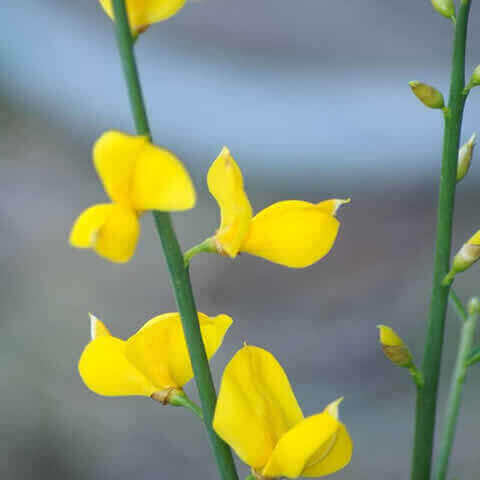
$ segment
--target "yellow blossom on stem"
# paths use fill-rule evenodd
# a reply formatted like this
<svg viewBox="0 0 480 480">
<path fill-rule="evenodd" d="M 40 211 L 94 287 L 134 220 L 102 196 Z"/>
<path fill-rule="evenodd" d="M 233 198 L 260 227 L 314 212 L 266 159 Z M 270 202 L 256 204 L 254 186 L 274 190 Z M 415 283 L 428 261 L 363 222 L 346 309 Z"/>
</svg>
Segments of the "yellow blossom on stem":
<svg viewBox="0 0 480 480">
<path fill-rule="evenodd" d="M 91 315 L 91 340 L 85 348 L 80 358 L 78 366 L 80 375 L 87 387 L 99 395 L 108 396 L 145 396 L 164 401 L 168 400 L 168 395 L 172 390 L 181 391 L 183 386 L 194 377 L 179 313 L 167 313 L 151 319 L 135 334 L 126 341 L 114 337 L 100 320 Z M 222 344 L 224 336 L 232 323 L 232 318 L 223 314 L 211 318 L 201 312 L 198 315 L 200 327 L 208 358 L 211 358 Z"/>
<path fill-rule="evenodd" d="M 353 444 L 344 424 L 338 420 L 338 407 L 341 399 L 330 404 L 320 413 L 305 418 L 298 404 L 284 370 L 271 353 L 258 347 L 245 346 L 235 354 L 225 369 L 217 402 L 213 425 L 218 435 L 225 440 L 245 463 L 251 467 L 257 478 L 300 477 L 321 477 L 335 472 L 345 467 L 351 460 Z"/>
<path fill-rule="evenodd" d="M 144 31 L 152 24 L 166 20 L 177 13 L 185 4 L 187 0 L 126 0 L 126 4 L 130 26 L 133 34 L 135 36 Z M 102 7 L 109 17 L 112 19 L 114 18 L 112 0 L 99 0 Z"/>
<path fill-rule="evenodd" d="M 187 264 L 193 256 L 201 251 L 214 252 L 234 258 L 242 251 L 291 268 L 301 268 L 309 266 L 321 259 L 330 251 L 336 239 L 340 224 L 335 215 L 340 206 L 350 200 L 333 199 L 315 204 L 296 200 L 281 201 L 266 208 L 254 216 L 248 197 L 244 189 L 243 178 L 240 169 L 227 148 L 225 146 L 210 168 L 207 177 L 208 188 L 219 205 L 221 217 L 220 226 L 215 235 L 189 251 L 185 256 Z"/>
<path fill-rule="evenodd" d="M 90 248 L 103 257 L 118 263 L 126 262 L 131 258 L 135 251 L 140 231 L 139 217 L 145 210 L 179 211 L 192 208 L 195 203 L 195 191 L 188 173 L 178 158 L 165 149 L 152 145 L 145 136 L 132 136 L 116 131 L 108 131 L 101 136 L 95 144 L 93 150 L 93 159 L 96 170 L 112 203 L 95 205 L 84 211 L 76 220 L 70 234 L 70 245 L 79 248 Z"/>
</svg>

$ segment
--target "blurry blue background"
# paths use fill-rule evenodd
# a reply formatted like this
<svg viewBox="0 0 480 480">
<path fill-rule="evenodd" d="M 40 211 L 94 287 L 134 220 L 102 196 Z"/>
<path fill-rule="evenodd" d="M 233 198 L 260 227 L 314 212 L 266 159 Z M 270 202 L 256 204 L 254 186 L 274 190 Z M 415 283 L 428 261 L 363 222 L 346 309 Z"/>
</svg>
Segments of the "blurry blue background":
<svg viewBox="0 0 480 480">
<path fill-rule="evenodd" d="M 271 349 L 285 367 L 306 414 L 312 414 L 340 395 L 346 396 L 341 412 L 357 445 L 351 466 L 331 478 L 359 480 L 375 478 L 403 479 L 408 477 L 415 392 L 406 374 L 388 364 L 377 347 L 377 323 L 394 325 L 420 359 L 429 293 L 442 130 L 441 114 L 423 108 L 410 92 L 406 82 L 419 78 L 447 92 L 451 36 L 451 23 L 432 12 L 430 1 L 272 0 L 201 0 L 189 3 L 177 17 L 153 27 L 137 41 L 138 59 L 155 140 L 177 153 L 192 172 L 200 196 L 197 210 L 175 216 L 176 229 L 185 249 L 213 232 L 217 224 L 217 210 L 205 187 L 205 172 L 224 144 L 228 145 L 244 172 L 248 191 L 256 211 L 276 200 L 294 198 L 316 201 L 326 198 L 352 196 L 352 204 L 341 211 L 342 229 L 332 254 L 307 270 L 293 271 L 244 255 L 235 262 L 211 256 L 196 257 L 192 272 L 199 309 L 209 314 L 230 313 L 236 322 L 212 365 L 217 382 L 225 363 L 244 341 Z M 103 399 L 86 390 L 76 372 L 76 362 L 89 336 L 87 311 L 94 311 L 118 336 L 127 337 L 153 315 L 175 309 L 162 255 L 149 217 L 144 218 L 138 253 L 127 266 L 114 266 L 88 253 L 71 250 L 66 241 L 73 219 L 87 206 L 106 198 L 91 165 L 90 146 L 104 130 L 113 128 L 134 132 L 111 24 L 95 1 L 7 0 L 2 3 L 2 30 L 0 44 L 0 263 L 0 385 L 0 477 L 8 479 L 86 479 L 217 478 L 202 427 L 183 410 L 164 408 L 147 399 Z M 477 450 L 479 371 L 471 370 L 451 469 L 460 478 L 476 478 L 480 473 Z M 479 226 L 478 210 L 480 171 L 476 162 L 459 188 L 455 226 L 455 249 Z M 440 414 L 458 339 L 457 319 L 449 317 Z M 480 12 L 473 4 L 467 75 L 480 60 Z M 465 111 L 464 141 L 479 127 L 480 97 L 474 90 Z M 457 282 L 462 297 L 480 293 L 478 268 Z"/>
</svg>

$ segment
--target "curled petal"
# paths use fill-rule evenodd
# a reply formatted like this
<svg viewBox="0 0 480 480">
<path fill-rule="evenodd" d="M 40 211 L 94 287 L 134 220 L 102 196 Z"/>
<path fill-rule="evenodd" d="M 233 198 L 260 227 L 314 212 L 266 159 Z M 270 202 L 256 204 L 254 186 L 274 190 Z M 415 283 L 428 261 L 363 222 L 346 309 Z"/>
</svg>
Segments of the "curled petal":
<svg viewBox="0 0 480 480">
<path fill-rule="evenodd" d="M 339 221 L 333 216 L 325 212 L 325 205 L 315 205 L 307 202 L 291 200 L 279 202 L 272 205 L 263 210 L 252 219 L 249 233 L 240 250 L 266 259 L 273 262 L 293 268 L 301 268 L 309 266 L 321 259 L 330 251 L 335 241 L 340 225 Z"/>
<path fill-rule="evenodd" d="M 147 143 L 141 151 L 136 163 L 135 170 L 131 185 L 131 200 L 133 207 L 137 210 L 181 211 L 193 208 L 196 201 L 196 194 L 190 176 L 181 162 L 174 154 L 167 150 Z"/>
<path fill-rule="evenodd" d="M 342 423 L 338 421 L 338 404 L 342 401 L 339 399 L 328 406 L 322 413 L 306 418 L 282 436 L 262 474 L 268 477 L 281 477 L 296 478 L 300 476 L 315 477 L 320 477 L 339 470 L 349 463 L 352 453 L 352 443 L 348 433 Z"/>
<path fill-rule="evenodd" d="M 92 248 L 101 256 L 113 262 L 122 263 L 126 262 L 133 256 L 138 240 L 140 229 L 138 218 L 134 212 L 119 205 L 113 204 L 102 204 L 91 207 L 82 213 L 75 222 L 70 235 L 70 242 L 72 246 L 79 248 Z"/>
<path fill-rule="evenodd" d="M 147 322 L 140 330 L 127 341 L 126 353 L 127 359 L 154 384 L 158 391 L 173 387 L 180 388 L 193 377 L 193 373 L 179 313 L 168 313 L 156 317 Z M 199 323 L 208 358 L 212 357 L 221 345 L 225 334 L 233 321 L 228 315 L 219 315 L 215 317 L 209 317 L 199 312 Z"/>
<path fill-rule="evenodd" d="M 187 0 L 126 0 L 130 26 L 134 34 L 138 33 L 144 30 L 151 24 L 163 21 L 176 14 L 185 4 Z M 114 18 L 113 11 L 112 0 L 99 0 L 103 8 L 110 18 Z"/>
<path fill-rule="evenodd" d="M 215 430 L 236 452 L 243 461 L 257 470 L 263 468 L 268 461 L 278 441 L 283 434 L 303 419 L 303 414 L 296 400 L 285 372 L 272 354 L 258 347 L 246 346 L 237 352 L 225 369 L 218 398 L 213 424 Z"/>
<path fill-rule="evenodd" d="M 135 395 L 144 396 L 150 396 L 156 389 L 127 359 L 125 355 L 125 348 L 126 344 L 123 340 L 110 336 L 104 336 L 98 337 L 89 343 L 85 348 L 81 356 L 78 367 L 80 375 L 88 388 L 98 394 L 105 396 L 131 396 Z"/>
<path fill-rule="evenodd" d="M 248 233 L 252 216 L 252 209 L 244 188 L 242 174 L 240 169 L 231 155 L 228 148 L 224 147 L 220 154 L 210 167 L 207 177 L 207 181 L 209 190 L 219 205 L 221 216 L 221 224 L 215 236 L 216 243 L 218 244 L 221 253 L 225 253 L 233 258 L 237 255 L 241 245 L 244 241 Z"/>
<path fill-rule="evenodd" d="M 111 214 L 112 204 L 99 204 L 86 209 L 76 220 L 71 230 L 69 240 L 71 245 L 77 248 L 93 248 L 99 231 L 104 225 Z"/>
<path fill-rule="evenodd" d="M 353 448 L 353 444 L 350 436 L 344 424 L 340 422 L 335 438 L 334 442 L 330 449 L 323 459 L 311 465 L 306 467 L 302 474 L 305 477 L 312 477 L 316 478 L 332 474 L 340 470 L 349 464 L 352 456 Z"/>
</svg>

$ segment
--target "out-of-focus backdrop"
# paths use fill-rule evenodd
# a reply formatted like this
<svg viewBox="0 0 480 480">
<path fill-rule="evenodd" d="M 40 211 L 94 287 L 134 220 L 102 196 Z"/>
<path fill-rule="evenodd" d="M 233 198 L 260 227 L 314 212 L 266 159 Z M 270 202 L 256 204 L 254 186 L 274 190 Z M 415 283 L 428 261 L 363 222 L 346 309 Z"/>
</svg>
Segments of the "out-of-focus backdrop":
<svg viewBox="0 0 480 480">
<path fill-rule="evenodd" d="M 407 82 L 417 78 L 447 91 L 452 25 L 433 11 L 429 1 L 275 0 L 201 0 L 189 3 L 177 17 L 151 28 L 137 43 L 138 58 L 155 140 L 179 154 L 192 173 L 199 193 L 199 208 L 173 217 L 182 244 L 186 249 L 212 232 L 217 224 L 217 209 L 205 186 L 205 173 L 224 143 L 229 146 L 241 167 L 256 211 L 276 200 L 294 198 L 316 201 L 331 197 L 352 197 L 352 204 L 341 210 L 342 230 L 330 256 L 308 270 L 290 270 L 245 255 L 234 261 L 206 255 L 194 258 L 192 273 L 199 309 L 209 314 L 230 313 L 236 322 L 212 364 L 217 383 L 224 365 L 244 341 L 271 349 L 285 367 L 307 415 L 343 394 L 342 415 L 356 444 L 352 464 L 334 477 L 340 480 L 403 479 L 408 477 L 415 392 L 406 372 L 391 366 L 383 357 L 377 343 L 376 324 L 394 325 L 420 358 L 429 293 L 442 130 L 441 114 L 424 108 L 410 93 Z M 91 164 L 91 144 L 107 128 L 134 132 L 111 24 L 95 0 L 68 2 L 61 0 L 5 0 L 1 5 L 0 64 L 0 385 L 0 478 L 5 479 L 211 479 L 217 476 L 202 426 L 183 409 L 166 409 L 147 399 L 103 399 L 86 390 L 77 373 L 76 362 L 89 337 L 87 311 L 95 312 L 118 336 L 127 337 L 152 315 L 176 309 L 151 217 L 144 217 L 139 248 L 132 262 L 121 267 L 69 247 L 66 239 L 73 220 L 85 207 L 106 198 Z M 460 479 L 478 478 L 478 402 L 480 371 L 471 370 L 451 468 Z M 470 174 L 459 186 L 455 225 L 455 249 L 478 227 L 480 165 L 476 158 Z M 457 320 L 449 314 L 440 408 L 441 414 L 458 336 Z M 473 5 L 467 71 L 480 62 L 480 11 Z M 479 127 L 480 95 L 474 90 L 466 110 L 464 141 Z M 480 293 L 478 268 L 459 279 L 458 290 L 463 298 Z M 195 397 L 193 384 L 186 389 Z"/>
</svg>

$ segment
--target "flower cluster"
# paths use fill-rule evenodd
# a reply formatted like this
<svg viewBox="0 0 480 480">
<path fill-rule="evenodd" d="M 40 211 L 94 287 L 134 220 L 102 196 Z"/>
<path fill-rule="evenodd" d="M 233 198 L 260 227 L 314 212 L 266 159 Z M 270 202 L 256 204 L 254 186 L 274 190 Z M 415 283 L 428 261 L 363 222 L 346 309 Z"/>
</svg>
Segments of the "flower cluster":
<svg viewBox="0 0 480 480">
<path fill-rule="evenodd" d="M 338 413 L 341 399 L 332 402 L 320 413 L 305 417 L 297 402 L 286 373 L 272 354 L 262 348 L 244 345 L 232 358 L 225 369 L 213 418 L 213 429 L 252 470 L 252 475 L 259 479 L 322 477 L 342 469 L 350 462 L 353 446 L 350 436 Z M 70 234 L 70 242 L 73 247 L 93 250 L 99 255 L 113 262 L 125 263 L 134 255 L 140 231 L 139 217 L 147 210 L 170 212 L 192 209 L 195 204 L 195 191 L 188 173 L 178 158 L 168 150 L 154 146 L 147 137 L 110 131 L 100 136 L 93 149 L 93 163 L 110 202 L 91 206 L 76 219 Z M 269 206 L 255 215 L 245 190 L 241 170 L 225 146 L 208 171 L 207 184 L 220 209 L 220 226 L 214 235 L 187 252 L 179 268 L 188 279 L 188 264 L 193 255 L 202 251 L 212 252 L 234 258 L 242 251 L 291 268 L 307 268 L 327 255 L 334 245 L 340 225 L 336 215 L 338 208 L 350 200 L 332 199 L 315 204 L 299 200 L 282 201 Z M 194 377 L 195 367 L 192 363 L 184 329 L 184 313 L 167 313 L 151 319 L 127 340 L 114 337 L 99 319 L 91 315 L 91 338 L 80 357 L 78 370 L 86 386 L 97 394 L 105 396 L 138 396 L 149 397 L 164 404 L 188 407 L 201 417 L 199 409 L 186 395 L 182 388 Z M 172 16 L 183 7 L 185 0 L 126 0 L 129 26 L 121 10 L 125 35 L 135 37 L 151 24 Z M 198 312 L 192 318 L 207 370 L 209 360 L 220 347 L 233 319 L 224 313 L 213 317 Z M 111 0 L 100 0 L 101 5 L 112 19 L 115 15 Z"/>
</svg>

